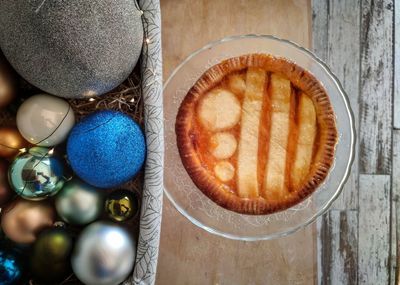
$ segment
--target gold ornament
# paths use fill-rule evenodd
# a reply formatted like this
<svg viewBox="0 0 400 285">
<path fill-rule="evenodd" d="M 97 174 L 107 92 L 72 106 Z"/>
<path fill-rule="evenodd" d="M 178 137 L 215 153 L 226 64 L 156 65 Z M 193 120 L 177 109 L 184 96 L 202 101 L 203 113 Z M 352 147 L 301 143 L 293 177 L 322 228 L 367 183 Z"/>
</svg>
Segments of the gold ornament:
<svg viewBox="0 0 400 285">
<path fill-rule="evenodd" d="M 17 243 L 29 244 L 35 241 L 40 231 L 53 225 L 55 218 L 55 210 L 50 203 L 45 201 L 35 202 L 22 199 L 17 199 L 2 210 L 1 227 L 8 238 Z"/>
<path fill-rule="evenodd" d="M 11 158 L 18 154 L 21 150 L 29 146 L 29 144 L 21 135 L 16 127 L 0 127 L 0 157 L 9 158 Z"/>
<path fill-rule="evenodd" d="M 105 209 L 109 217 L 115 221 L 122 222 L 127 220 L 133 217 L 138 213 L 139 209 L 139 204 L 137 195 L 130 191 L 120 189 L 122 190 L 117 190 L 113 192 L 107 197 L 105 205 Z"/>
<path fill-rule="evenodd" d="M 14 72 L 6 61 L 3 56 L 0 55 L 0 109 L 6 107 L 16 96 L 16 83 L 15 74 Z"/>
</svg>

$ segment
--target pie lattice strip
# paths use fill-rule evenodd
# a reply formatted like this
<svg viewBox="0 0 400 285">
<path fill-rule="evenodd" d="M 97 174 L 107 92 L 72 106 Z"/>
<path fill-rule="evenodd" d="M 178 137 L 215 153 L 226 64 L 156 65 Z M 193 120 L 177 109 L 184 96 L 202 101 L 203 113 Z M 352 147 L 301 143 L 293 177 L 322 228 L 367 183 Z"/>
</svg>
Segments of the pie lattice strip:
<svg viewBox="0 0 400 285">
<path fill-rule="evenodd" d="M 310 170 L 310 165 L 311 167 L 315 139 L 317 130 L 316 119 L 316 113 L 314 105 L 311 99 L 303 93 L 301 93 L 297 112 L 298 116 L 298 137 L 296 150 L 292 167 L 291 172 L 291 189 L 295 190 L 300 188 L 304 182 Z"/>
<path fill-rule="evenodd" d="M 243 198 L 259 197 L 259 189 L 257 177 L 258 159 L 259 126 L 260 122 L 266 76 L 265 77 L 266 72 L 264 70 L 257 68 L 248 68 L 246 76 L 246 87 L 242 109 L 241 124 L 240 136 L 238 152 L 237 169 L 237 175 L 238 195 Z"/>
<path fill-rule="evenodd" d="M 276 74 L 272 74 L 269 91 L 271 99 L 271 127 L 270 131 L 268 160 L 265 171 L 262 196 L 267 199 L 276 199 L 286 194 L 288 190 L 285 181 L 286 162 L 287 154 L 290 121 L 291 89 L 291 85 L 290 81 Z"/>
</svg>

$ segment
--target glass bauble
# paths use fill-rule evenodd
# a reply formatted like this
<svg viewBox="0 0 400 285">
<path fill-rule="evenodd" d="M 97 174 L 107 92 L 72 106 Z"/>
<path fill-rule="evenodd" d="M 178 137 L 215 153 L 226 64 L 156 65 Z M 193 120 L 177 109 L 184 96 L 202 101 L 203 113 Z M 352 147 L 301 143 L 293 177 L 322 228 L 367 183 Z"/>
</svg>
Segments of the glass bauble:
<svg viewBox="0 0 400 285">
<path fill-rule="evenodd" d="M 105 209 L 109 217 L 115 221 L 122 222 L 128 220 L 137 214 L 139 209 L 139 205 L 138 198 L 136 194 L 128 190 L 120 189 L 115 191 L 108 195 L 105 205 Z"/>
<path fill-rule="evenodd" d="M 51 149 L 40 147 L 32 147 L 29 151 L 18 156 L 11 165 L 9 171 L 9 180 L 10 184 L 16 193 L 22 197 L 29 200 L 41 200 L 54 195 L 63 187 L 64 183 L 63 172 L 64 174 L 64 168 L 60 160 L 53 155 L 53 149 Z"/>
</svg>

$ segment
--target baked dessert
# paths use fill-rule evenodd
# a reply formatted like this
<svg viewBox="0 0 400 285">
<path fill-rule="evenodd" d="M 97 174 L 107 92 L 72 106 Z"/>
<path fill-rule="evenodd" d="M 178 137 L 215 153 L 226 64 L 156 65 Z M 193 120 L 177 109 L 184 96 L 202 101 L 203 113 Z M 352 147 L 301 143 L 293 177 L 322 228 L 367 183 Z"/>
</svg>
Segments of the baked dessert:
<svg viewBox="0 0 400 285">
<path fill-rule="evenodd" d="M 334 113 L 327 93 L 319 81 L 308 71 L 286 59 L 264 54 L 252 54 L 228 59 L 212 67 L 204 73 L 187 94 L 180 106 L 176 120 L 177 145 L 184 166 L 193 181 L 200 190 L 217 204 L 230 210 L 245 214 L 266 214 L 285 209 L 301 201 L 317 189 L 326 177 L 333 163 L 335 148 L 337 141 L 337 132 Z"/>
</svg>

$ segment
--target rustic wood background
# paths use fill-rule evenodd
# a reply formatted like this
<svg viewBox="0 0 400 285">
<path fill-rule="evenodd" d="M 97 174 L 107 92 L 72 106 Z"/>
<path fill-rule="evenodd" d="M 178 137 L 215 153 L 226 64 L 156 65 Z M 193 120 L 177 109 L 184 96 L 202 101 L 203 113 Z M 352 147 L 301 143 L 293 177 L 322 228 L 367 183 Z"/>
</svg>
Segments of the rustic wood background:
<svg viewBox="0 0 400 285">
<path fill-rule="evenodd" d="M 400 31 L 400 1 L 388 0 L 349 0 L 345 1 L 325 0 L 289 0 L 285 1 L 239 0 L 179 0 L 161 0 L 163 39 L 164 78 L 166 79 L 175 67 L 193 51 L 212 41 L 229 35 L 250 33 L 271 34 L 292 40 L 315 51 L 331 68 L 341 81 L 350 99 L 356 120 L 358 137 L 356 158 L 351 176 L 342 194 L 327 213 L 312 225 L 288 237 L 273 241 L 251 242 L 232 241 L 217 237 L 197 228 L 179 214 L 165 198 L 157 284 L 371 284 L 398 284 L 400 221 Z"/>
<path fill-rule="evenodd" d="M 397 284 L 398 278 L 400 226 L 399 222 L 400 168 L 400 8 L 400 1 L 384 0 L 351 0 L 345 1 L 313 0 L 312 5 L 313 50 L 331 67 L 341 81 L 350 99 L 357 123 L 358 149 L 351 176 L 342 194 L 329 211 L 317 222 L 318 230 L 318 284 Z"/>
</svg>

